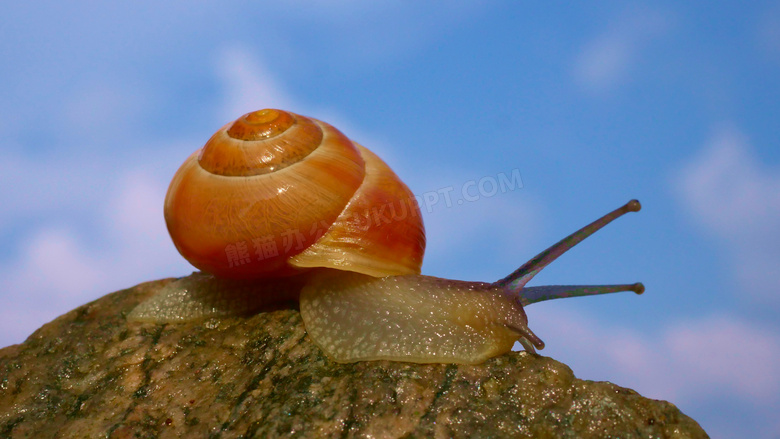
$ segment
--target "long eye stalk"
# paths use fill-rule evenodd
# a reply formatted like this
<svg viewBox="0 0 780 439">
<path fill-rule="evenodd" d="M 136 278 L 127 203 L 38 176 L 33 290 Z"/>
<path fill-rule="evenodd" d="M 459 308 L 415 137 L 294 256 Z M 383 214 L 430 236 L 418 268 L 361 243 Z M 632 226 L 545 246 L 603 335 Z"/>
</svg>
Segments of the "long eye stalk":
<svg viewBox="0 0 780 439">
<path fill-rule="evenodd" d="M 557 285 L 533 287 L 524 287 L 520 293 L 520 301 L 523 306 L 543 301 L 561 298 L 596 295 L 627 291 L 631 291 L 641 295 L 644 291 L 644 285 L 640 283 L 632 284 L 604 285 Z"/>
<path fill-rule="evenodd" d="M 508 276 L 494 283 L 507 291 L 518 294 L 523 305 L 559 298 L 604 294 L 623 291 L 632 291 L 638 294 L 644 293 L 644 287 L 641 283 L 614 285 L 588 285 L 550 286 L 523 288 L 531 279 L 544 268 L 564 253 L 614 220 L 629 212 L 637 212 L 642 208 L 638 200 L 632 200 L 621 207 L 607 214 L 568 236 L 530 260 Z"/>
</svg>

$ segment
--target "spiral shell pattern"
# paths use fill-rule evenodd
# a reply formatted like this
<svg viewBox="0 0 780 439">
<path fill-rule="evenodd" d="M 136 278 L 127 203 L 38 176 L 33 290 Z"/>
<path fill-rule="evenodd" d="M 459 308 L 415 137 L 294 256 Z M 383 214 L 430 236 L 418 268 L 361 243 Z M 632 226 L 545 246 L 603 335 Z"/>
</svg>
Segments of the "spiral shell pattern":
<svg viewBox="0 0 780 439">
<path fill-rule="evenodd" d="M 266 109 L 247 114 L 217 131 L 205 145 L 189 157 L 174 176 L 165 200 L 165 218 L 169 232 L 179 252 L 195 267 L 218 276 L 232 278 L 286 277 L 313 267 L 326 267 L 377 276 L 419 273 L 425 248 L 425 235 L 419 208 L 411 191 L 381 159 L 327 123 L 280 110 Z"/>
</svg>

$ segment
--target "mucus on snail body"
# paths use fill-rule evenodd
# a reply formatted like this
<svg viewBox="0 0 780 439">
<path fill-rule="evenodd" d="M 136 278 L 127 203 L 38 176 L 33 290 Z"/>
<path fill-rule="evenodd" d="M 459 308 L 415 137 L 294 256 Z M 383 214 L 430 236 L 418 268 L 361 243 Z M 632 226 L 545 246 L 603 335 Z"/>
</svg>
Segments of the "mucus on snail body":
<svg viewBox="0 0 780 439">
<path fill-rule="evenodd" d="M 127 318 L 132 321 L 162 323 L 182 322 L 202 318 L 251 314 L 269 304 L 297 299 L 308 336 L 334 361 L 347 362 L 383 359 L 422 363 L 454 363 L 475 364 L 510 351 L 517 340 L 531 353 L 545 345 L 529 328 L 524 306 L 543 300 L 626 291 L 644 292 L 642 283 L 614 285 L 582 285 L 526 287 L 528 281 L 559 256 L 622 214 L 641 210 L 636 199 L 607 214 L 545 250 L 505 278 L 492 283 L 460 281 L 419 275 L 426 241 L 422 219 L 413 194 L 382 160 L 326 123 L 284 111 L 267 109 L 249 113 L 219 130 L 202 148 L 191 155 L 174 176 L 165 200 L 165 219 L 176 249 L 201 271 L 167 284 L 160 293 L 137 306 Z"/>
</svg>

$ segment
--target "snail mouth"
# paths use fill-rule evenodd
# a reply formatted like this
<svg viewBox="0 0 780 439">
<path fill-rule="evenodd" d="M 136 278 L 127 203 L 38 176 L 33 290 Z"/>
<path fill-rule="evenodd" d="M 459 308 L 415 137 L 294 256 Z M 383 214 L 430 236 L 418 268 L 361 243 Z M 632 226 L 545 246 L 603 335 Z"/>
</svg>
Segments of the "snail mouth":
<svg viewBox="0 0 780 439">
<path fill-rule="evenodd" d="M 520 336 L 518 341 L 528 353 L 536 353 L 536 349 L 544 349 L 545 345 L 543 341 L 526 326 L 519 326 L 507 325 L 508 328 Z"/>
</svg>

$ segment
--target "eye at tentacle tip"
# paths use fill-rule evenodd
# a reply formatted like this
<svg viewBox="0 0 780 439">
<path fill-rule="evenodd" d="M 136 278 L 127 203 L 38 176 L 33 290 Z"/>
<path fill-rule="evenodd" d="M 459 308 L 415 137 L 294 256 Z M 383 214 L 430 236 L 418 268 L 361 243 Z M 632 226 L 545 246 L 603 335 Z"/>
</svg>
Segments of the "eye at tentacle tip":
<svg viewBox="0 0 780 439">
<path fill-rule="evenodd" d="M 641 210 L 641 203 L 636 199 L 631 199 L 625 206 L 626 210 L 632 212 L 637 212 Z"/>
<path fill-rule="evenodd" d="M 576 231 L 540 253 L 516 270 L 508 276 L 496 282 L 497 286 L 507 287 L 519 293 L 530 280 L 543 269 L 559 257 L 590 236 L 602 228 L 616 219 L 630 212 L 638 212 L 641 208 L 640 201 L 633 199 L 622 206 L 610 212 Z"/>
<path fill-rule="evenodd" d="M 645 291 L 645 286 L 640 282 L 639 282 L 632 285 L 631 291 L 635 292 L 638 295 L 642 295 Z"/>
</svg>

